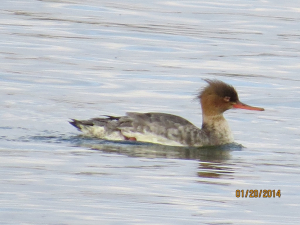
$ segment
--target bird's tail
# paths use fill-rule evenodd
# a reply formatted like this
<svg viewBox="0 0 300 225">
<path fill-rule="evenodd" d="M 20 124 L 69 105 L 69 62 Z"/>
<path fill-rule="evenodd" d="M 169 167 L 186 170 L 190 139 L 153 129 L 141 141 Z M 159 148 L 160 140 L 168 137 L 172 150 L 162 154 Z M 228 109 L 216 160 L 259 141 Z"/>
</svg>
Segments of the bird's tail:
<svg viewBox="0 0 300 225">
<path fill-rule="evenodd" d="M 73 120 L 68 122 L 75 127 L 76 127 L 80 132 L 83 126 L 91 126 L 95 125 L 90 121 L 86 120 L 82 120 L 70 119 Z"/>
</svg>

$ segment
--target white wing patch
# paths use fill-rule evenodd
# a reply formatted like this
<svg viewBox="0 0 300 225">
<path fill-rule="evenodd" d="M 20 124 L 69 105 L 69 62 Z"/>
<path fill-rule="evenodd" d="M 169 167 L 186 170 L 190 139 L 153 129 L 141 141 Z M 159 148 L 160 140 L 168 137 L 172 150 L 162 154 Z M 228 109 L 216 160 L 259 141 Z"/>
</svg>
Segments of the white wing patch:
<svg viewBox="0 0 300 225">
<path fill-rule="evenodd" d="M 171 140 L 165 137 L 158 135 L 155 134 L 151 132 L 142 132 L 144 133 L 126 131 L 122 131 L 122 134 L 127 137 L 132 137 L 136 138 L 137 141 L 142 142 L 148 142 L 156 144 L 166 145 L 173 146 L 183 146 L 182 144 L 176 141 Z"/>
</svg>

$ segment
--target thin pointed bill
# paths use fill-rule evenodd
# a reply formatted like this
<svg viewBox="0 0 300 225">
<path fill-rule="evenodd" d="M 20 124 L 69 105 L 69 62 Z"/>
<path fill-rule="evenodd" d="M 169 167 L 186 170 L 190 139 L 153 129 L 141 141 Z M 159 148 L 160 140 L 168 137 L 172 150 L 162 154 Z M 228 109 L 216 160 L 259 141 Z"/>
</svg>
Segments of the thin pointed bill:
<svg viewBox="0 0 300 225">
<path fill-rule="evenodd" d="M 247 105 L 239 101 L 237 101 L 236 104 L 233 105 L 234 108 L 237 108 L 251 110 L 260 111 L 264 111 L 264 108 L 255 107 Z"/>
</svg>

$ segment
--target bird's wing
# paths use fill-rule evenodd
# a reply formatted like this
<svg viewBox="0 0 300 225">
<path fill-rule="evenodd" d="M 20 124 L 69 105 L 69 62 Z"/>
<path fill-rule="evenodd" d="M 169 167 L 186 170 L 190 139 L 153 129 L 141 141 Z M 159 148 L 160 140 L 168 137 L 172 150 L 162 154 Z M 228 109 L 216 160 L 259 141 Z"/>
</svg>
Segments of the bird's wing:
<svg viewBox="0 0 300 225">
<path fill-rule="evenodd" d="M 193 136 L 200 132 L 200 129 L 195 126 L 187 120 L 181 117 L 169 114 L 163 113 L 140 113 L 130 112 L 125 116 L 120 118 L 118 122 L 118 129 L 120 129 L 123 135 L 129 137 L 134 137 L 138 141 L 150 142 L 162 144 L 177 145 L 191 145 L 193 141 Z"/>
</svg>

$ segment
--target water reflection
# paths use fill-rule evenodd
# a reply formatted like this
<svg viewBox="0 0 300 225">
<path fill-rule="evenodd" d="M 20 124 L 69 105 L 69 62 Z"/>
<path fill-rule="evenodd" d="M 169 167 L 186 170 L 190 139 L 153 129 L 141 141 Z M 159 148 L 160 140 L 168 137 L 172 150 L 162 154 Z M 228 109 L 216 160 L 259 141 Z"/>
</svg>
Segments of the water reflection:
<svg viewBox="0 0 300 225">
<path fill-rule="evenodd" d="M 230 152 L 233 151 L 241 150 L 242 146 L 235 143 L 221 146 L 207 147 L 177 147 L 160 145 L 144 143 L 128 142 L 120 142 L 106 141 L 97 139 L 81 138 L 77 138 L 72 142 L 77 146 L 79 146 L 96 150 L 109 153 L 117 153 L 126 155 L 132 157 L 160 158 L 190 159 L 203 161 L 208 162 L 221 162 L 230 159 Z"/>
<path fill-rule="evenodd" d="M 229 164 L 225 162 L 201 162 L 200 161 L 199 166 L 198 176 L 204 178 L 223 178 L 226 176 L 227 178 L 231 176 L 234 172 L 233 168 L 231 168 Z"/>
<path fill-rule="evenodd" d="M 122 142 L 109 141 L 86 137 L 81 135 L 71 137 L 64 135 L 53 134 L 51 135 L 45 135 L 29 137 L 23 137 L 19 139 L 24 142 L 33 141 L 52 143 L 64 143 L 68 142 L 75 147 L 81 147 L 106 153 L 125 155 L 129 157 L 159 158 L 193 160 L 197 160 L 199 163 L 197 174 L 199 177 L 204 178 L 201 182 L 210 183 L 214 182 L 211 180 L 207 180 L 207 178 L 229 178 L 233 175 L 234 171 L 230 162 L 232 151 L 240 151 L 244 146 L 234 143 L 220 146 L 208 147 L 178 147 L 159 145 L 147 143 L 131 142 L 126 141 Z"/>
<path fill-rule="evenodd" d="M 75 145 L 78 146 L 95 150 L 108 153 L 114 153 L 126 155 L 130 157 L 160 158 L 171 158 L 176 159 L 195 160 L 199 161 L 199 169 L 197 173 L 198 176 L 204 178 L 220 178 L 226 176 L 227 178 L 232 175 L 233 171 L 228 162 L 231 157 L 231 151 L 241 150 L 243 146 L 236 144 L 230 144 L 221 146 L 196 148 L 194 147 L 177 147 L 158 145 L 148 144 L 144 143 L 124 142 L 111 142 L 84 138 L 80 140 L 80 142 L 78 138 Z"/>
</svg>

